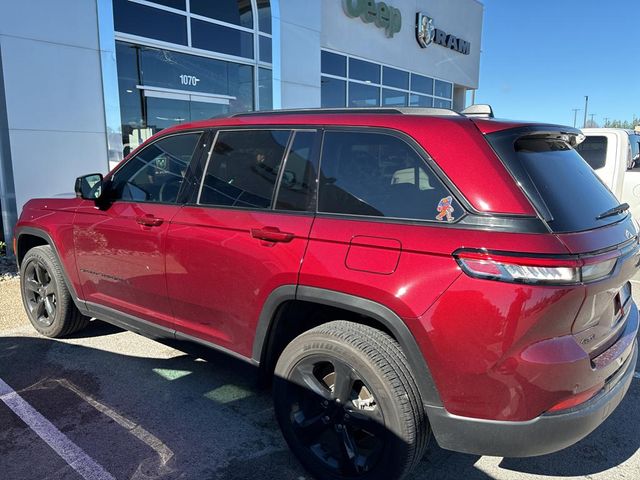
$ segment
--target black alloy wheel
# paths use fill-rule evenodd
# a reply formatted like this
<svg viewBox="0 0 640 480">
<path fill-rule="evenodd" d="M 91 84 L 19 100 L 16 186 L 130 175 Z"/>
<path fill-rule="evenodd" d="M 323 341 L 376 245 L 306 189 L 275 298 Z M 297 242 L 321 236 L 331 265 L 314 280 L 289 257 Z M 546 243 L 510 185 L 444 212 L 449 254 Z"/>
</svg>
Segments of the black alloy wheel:
<svg viewBox="0 0 640 480">
<path fill-rule="evenodd" d="M 35 259 L 25 266 L 23 283 L 24 287 L 27 306 L 29 312 L 32 319 L 43 327 L 50 327 L 54 321 L 57 309 L 57 300 L 55 284 L 49 271 L 42 261 Z"/>
</svg>

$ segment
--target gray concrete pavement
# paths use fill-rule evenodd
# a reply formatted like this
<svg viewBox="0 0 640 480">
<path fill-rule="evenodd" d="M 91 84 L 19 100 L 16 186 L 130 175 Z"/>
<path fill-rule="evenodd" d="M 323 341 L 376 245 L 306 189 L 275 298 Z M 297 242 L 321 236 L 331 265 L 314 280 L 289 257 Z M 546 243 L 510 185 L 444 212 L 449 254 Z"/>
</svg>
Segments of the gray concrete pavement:
<svg viewBox="0 0 640 480">
<path fill-rule="evenodd" d="M 96 321 L 86 330 L 69 339 L 51 340 L 35 335 L 22 311 L 16 281 L 0 282 L 0 377 L 62 433 L 116 479 L 281 479 L 301 480 L 309 478 L 290 453 L 282 439 L 275 421 L 269 392 L 256 386 L 253 368 L 228 357 L 194 347 L 178 345 L 177 349 Z M 597 431 L 576 445 L 559 453 L 530 459 L 507 459 L 457 454 L 441 450 L 433 443 L 412 479 L 523 480 L 550 478 L 640 479 L 640 405 L 640 380 L 636 379 L 621 406 Z M 78 479 L 83 478 L 75 471 L 5 405 L 0 402 L 0 479 Z"/>
</svg>

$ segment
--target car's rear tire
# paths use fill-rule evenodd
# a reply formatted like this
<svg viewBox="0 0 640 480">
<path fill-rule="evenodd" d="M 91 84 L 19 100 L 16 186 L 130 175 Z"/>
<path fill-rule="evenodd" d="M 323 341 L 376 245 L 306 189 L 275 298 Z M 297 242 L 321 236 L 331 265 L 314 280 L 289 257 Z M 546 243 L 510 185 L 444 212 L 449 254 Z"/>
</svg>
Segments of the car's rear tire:
<svg viewBox="0 0 640 480">
<path fill-rule="evenodd" d="M 61 267 L 51 247 L 47 245 L 32 248 L 27 252 L 21 263 L 20 270 L 20 277 L 22 300 L 29 319 L 35 329 L 42 335 L 53 338 L 69 335 L 86 327 L 90 319 L 79 312 L 65 282 Z"/>
<path fill-rule="evenodd" d="M 336 479 L 389 480 L 402 478 L 420 461 L 426 448 L 430 431 L 416 384 L 400 346 L 386 333 L 371 327 L 347 321 L 335 321 L 321 325 L 298 336 L 285 348 L 276 365 L 274 381 L 274 398 L 275 412 L 285 439 L 304 467 L 319 479 Z"/>
</svg>

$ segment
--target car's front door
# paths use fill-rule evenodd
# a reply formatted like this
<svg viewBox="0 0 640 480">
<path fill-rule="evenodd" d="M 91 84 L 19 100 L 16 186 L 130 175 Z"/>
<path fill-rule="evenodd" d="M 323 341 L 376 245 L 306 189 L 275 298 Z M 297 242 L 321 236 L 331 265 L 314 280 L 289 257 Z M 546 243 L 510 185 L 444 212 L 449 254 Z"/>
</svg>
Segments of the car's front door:
<svg viewBox="0 0 640 480">
<path fill-rule="evenodd" d="M 250 355 L 260 310 L 269 294 L 280 285 L 296 285 L 314 215 L 317 165 L 318 135 L 314 130 L 262 129 L 219 130 L 208 156 L 203 158 L 204 177 L 197 196 L 180 210 L 171 223 L 167 236 L 167 285 L 178 331 L 216 344 L 246 356 Z"/>
<path fill-rule="evenodd" d="M 92 312 L 100 314 L 100 308 L 110 308 L 172 329 L 173 317 L 167 295 L 165 273 L 164 240 L 171 220 L 180 208 L 179 197 L 190 161 L 200 151 L 203 132 L 187 132 L 163 137 L 146 146 L 118 169 L 106 182 L 103 202 L 85 201 L 79 209 L 74 220 L 74 242 L 78 272 L 85 301 Z"/>
</svg>

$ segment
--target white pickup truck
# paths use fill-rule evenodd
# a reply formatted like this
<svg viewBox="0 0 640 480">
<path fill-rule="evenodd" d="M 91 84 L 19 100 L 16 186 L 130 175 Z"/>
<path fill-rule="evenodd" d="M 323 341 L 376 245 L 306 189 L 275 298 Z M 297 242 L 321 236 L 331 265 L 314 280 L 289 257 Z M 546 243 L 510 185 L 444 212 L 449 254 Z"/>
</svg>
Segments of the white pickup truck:
<svg viewBox="0 0 640 480">
<path fill-rule="evenodd" d="M 640 220 L 640 131 L 612 128 L 586 128 L 581 130 L 587 138 L 575 148 L 622 203 L 628 203 L 634 218 Z"/>
</svg>

